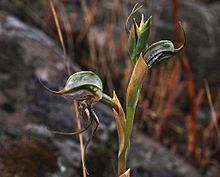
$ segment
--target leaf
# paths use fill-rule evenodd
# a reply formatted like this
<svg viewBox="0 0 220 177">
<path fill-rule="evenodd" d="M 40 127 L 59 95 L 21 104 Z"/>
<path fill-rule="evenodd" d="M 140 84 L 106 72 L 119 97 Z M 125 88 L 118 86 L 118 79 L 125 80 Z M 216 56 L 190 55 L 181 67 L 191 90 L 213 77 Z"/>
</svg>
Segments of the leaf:
<svg viewBox="0 0 220 177">
<path fill-rule="evenodd" d="M 148 66 L 147 65 L 143 59 L 142 54 L 141 54 L 135 65 L 134 69 L 131 76 L 127 90 L 126 101 L 126 122 L 125 131 L 126 135 L 125 140 L 125 145 L 128 148 L 130 142 L 130 138 L 132 129 L 135 112 L 137 104 L 140 94 L 141 89 L 143 84 L 144 79 L 148 70 Z"/>
<path fill-rule="evenodd" d="M 148 66 L 151 67 L 152 65 L 157 63 L 161 61 L 171 57 L 178 53 L 184 46 L 184 44 L 180 47 L 177 49 L 176 50 L 172 42 L 168 40 L 162 40 L 153 44 L 148 48 L 147 49 L 144 53 L 144 59 Z"/>
<path fill-rule="evenodd" d="M 134 65 L 136 63 L 138 58 L 139 58 L 140 52 L 141 54 L 148 45 L 148 39 L 150 31 L 150 30 L 152 23 L 152 16 L 148 18 L 148 19 L 145 23 L 144 20 L 144 16 L 142 13 L 142 18 L 139 28 L 138 25 L 134 18 L 133 17 L 133 22 L 130 31 L 128 41 L 128 51 L 131 59 Z"/>
<path fill-rule="evenodd" d="M 132 58 L 133 54 L 135 56 L 134 52 L 135 53 L 136 40 L 137 41 L 135 33 L 135 24 L 133 23 L 129 34 L 128 41 L 128 52 L 132 60 L 133 56 Z"/>
<path fill-rule="evenodd" d="M 116 123 L 117 129 L 119 140 L 119 157 L 120 155 L 121 154 L 125 144 L 124 145 L 125 141 L 125 123 L 126 119 L 125 118 L 125 114 L 122 107 L 116 94 L 115 93 L 114 91 L 113 94 L 113 100 L 118 107 L 118 112 L 116 112 L 113 108 L 113 111 Z"/>
<path fill-rule="evenodd" d="M 123 173 L 126 169 L 126 161 L 127 163 L 126 153 L 127 147 L 125 145 L 125 122 L 126 124 L 125 114 L 121 105 L 114 91 L 113 93 L 113 98 L 114 102 L 117 106 L 118 108 L 118 113 L 117 111 L 113 109 L 114 116 L 116 123 L 118 135 L 119 148 L 118 155 L 118 174 L 119 174 Z"/>
<path fill-rule="evenodd" d="M 126 172 L 119 176 L 120 177 L 130 177 L 130 167 Z"/>
<path fill-rule="evenodd" d="M 140 53 L 137 52 L 137 44 L 139 37 L 140 34 L 138 25 L 133 17 L 133 23 L 130 34 L 131 35 L 134 36 L 134 40 L 132 41 L 128 40 L 128 49 L 130 56 L 131 59 L 134 65 L 136 63 L 138 56 L 139 58 Z M 130 37 L 129 35 L 129 40 L 130 38 Z M 132 44 L 129 43 L 133 42 L 132 43 Z"/>
<path fill-rule="evenodd" d="M 141 17 L 141 21 L 139 27 L 140 32 L 141 31 L 145 23 L 144 20 L 144 14 L 142 12 Z"/>
<path fill-rule="evenodd" d="M 148 41 L 151 25 L 152 27 L 152 17 L 151 15 L 145 23 L 144 22 L 144 18 L 142 14 L 142 19 L 139 29 L 139 35 L 136 47 L 136 51 L 139 56 L 140 54 L 140 53 L 144 51 L 145 47 L 148 45 Z"/>
</svg>

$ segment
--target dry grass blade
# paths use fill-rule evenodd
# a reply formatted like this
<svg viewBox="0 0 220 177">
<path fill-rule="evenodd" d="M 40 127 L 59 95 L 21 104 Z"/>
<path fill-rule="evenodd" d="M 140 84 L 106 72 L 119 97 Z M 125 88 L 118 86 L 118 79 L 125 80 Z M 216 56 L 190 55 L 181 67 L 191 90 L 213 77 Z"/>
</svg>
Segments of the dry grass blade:
<svg viewBox="0 0 220 177">
<path fill-rule="evenodd" d="M 198 110 L 196 110 L 196 94 L 195 85 L 193 77 L 193 75 L 189 61 L 186 55 L 185 49 L 183 49 L 179 56 L 181 60 L 183 65 L 183 69 L 185 72 L 187 78 L 188 90 L 188 97 L 190 114 L 188 117 L 187 123 L 188 135 L 187 155 L 190 159 L 195 161 L 197 157 L 196 158 L 197 153 L 196 153 L 198 145 L 197 138 L 198 140 L 198 121 L 197 116 L 196 114 Z M 179 28 L 180 15 L 179 10 L 178 0 L 173 0 L 173 17 L 175 25 L 175 29 L 177 41 L 178 44 L 181 44 L 183 40 L 183 37 Z"/>
<path fill-rule="evenodd" d="M 64 61 L 68 75 L 71 75 L 70 66 L 68 65 L 66 53 L 66 48 L 64 42 L 64 40 L 62 34 L 60 25 L 56 11 L 54 5 L 54 4 L 51 0 L 49 1 L 51 10 L 53 15 L 57 30 L 60 42 L 63 50 L 64 56 Z M 79 134 L 80 146 L 81 151 L 82 167 L 83 177 L 87 177 L 86 176 L 87 173 L 84 159 L 85 159 L 84 147 L 83 138 L 82 134 Z M 81 128 L 81 126 L 80 119 L 78 109 L 78 105 L 76 101 L 74 101 L 74 105 L 76 116 L 77 123 L 77 127 L 80 131 Z"/>
<path fill-rule="evenodd" d="M 136 3 L 132 10 L 130 14 L 127 18 L 125 25 L 125 29 L 128 34 L 129 34 L 129 31 L 128 24 L 133 15 L 142 8 L 142 5 L 138 7 L 138 3 Z"/>
<path fill-rule="evenodd" d="M 84 149 L 83 136 L 82 134 L 79 134 L 80 146 L 81 151 L 82 167 L 83 177 L 86 177 L 87 172 L 84 160 L 85 159 L 85 155 L 84 151 L 85 151 Z M 81 128 L 80 118 L 78 110 L 78 105 L 76 101 L 74 101 L 74 108 L 76 116 L 77 126 L 78 129 L 82 129 Z"/>
<path fill-rule="evenodd" d="M 67 64 L 66 57 L 66 48 L 64 42 L 64 40 L 62 34 L 61 27 L 59 21 L 58 16 L 56 12 L 54 4 L 52 0 L 49 1 L 51 10 L 53 15 L 57 30 L 59 38 L 62 48 L 64 55 L 64 62 L 66 66 L 66 68 L 68 72 L 69 76 L 71 74 L 70 70 Z"/>
<path fill-rule="evenodd" d="M 80 3 L 83 11 L 84 17 L 83 26 L 82 24 L 83 28 L 82 27 L 81 31 L 77 39 L 78 42 L 82 42 L 83 38 L 88 34 L 90 33 L 90 28 L 92 24 L 95 20 L 95 18 L 97 10 L 97 0 L 91 0 L 91 7 L 88 7 L 86 2 L 85 0 L 81 0 Z"/>
<path fill-rule="evenodd" d="M 211 115 L 212 119 L 210 123 L 211 127 L 215 128 L 213 127 L 215 127 L 219 138 L 220 138 L 220 133 L 217 121 L 218 121 L 216 112 L 215 111 L 212 99 L 210 90 L 207 80 L 204 80 L 205 87 L 208 100 L 209 106 L 211 111 Z"/>
<path fill-rule="evenodd" d="M 66 54 L 67 55 L 66 57 L 67 63 L 66 63 L 69 74 L 70 76 L 70 70 L 71 72 L 70 65 L 70 60 L 68 58 L 68 51 L 69 51 L 73 52 L 73 56 L 74 54 L 73 50 L 72 50 L 74 47 L 73 41 L 71 40 L 73 40 L 73 36 L 72 32 L 73 30 L 70 19 L 69 20 L 67 13 L 66 15 L 65 10 L 64 3 L 66 2 L 61 2 L 63 3 L 59 3 L 59 9 L 58 13 L 60 16 L 61 21 L 65 31 L 66 36 L 65 40 L 66 38 L 66 43 L 67 49 L 66 47 L 67 51 Z"/>
<path fill-rule="evenodd" d="M 156 92 L 154 99 L 154 108 L 158 114 L 159 116 L 158 122 L 155 126 L 155 130 L 156 130 L 155 134 L 155 138 L 159 141 L 162 137 L 165 129 L 166 129 L 172 114 L 175 108 L 176 101 L 178 97 L 181 93 L 184 88 L 184 84 L 180 82 L 180 64 L 177 60 L 174 67 L 171 71 L 168 67 L 168 66 L 164 68 L 162 66 L 160 73 L 158 81 L 159 81 L 157 87 L 152 88 L 157 91 Z"/>
</svg>

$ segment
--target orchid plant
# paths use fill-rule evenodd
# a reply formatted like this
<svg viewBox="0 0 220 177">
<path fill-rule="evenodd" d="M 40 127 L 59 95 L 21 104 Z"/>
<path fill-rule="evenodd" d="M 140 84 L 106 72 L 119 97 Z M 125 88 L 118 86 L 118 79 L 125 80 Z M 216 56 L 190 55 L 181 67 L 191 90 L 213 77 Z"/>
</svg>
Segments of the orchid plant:
<svg viewBox="0 0 220 177">
<path fill-rule="evenodd" d="M 99 124 L 99 119 L 92 107 L 93 103 L 100 101 L 112 108 L 114 115 L 117 127 L 119 147 L 118 154 L 118 177 L 130 177 L 130 169 L 127 170 L 127 165 L 126 167 L 130 146 L 130 140 L 136 108 L 143 83 L 149 69 L 155 64 L 163 60 L 170 58 L 179 52 L 184 47 L 185 43 L 180 47 L 176 49 L 171 41 L 167 40 L 164 40 L 148 45 L 148 38 L 150 33 L 150 29 L 152 25 L 152 17 L 150 17 L 145 21 L 143 13 L 139 26 L 133 16 L 141 7 L 136 4 L 127 19 L 125 27 L 126 31 L 128 34 L 128 52 L 134 66 L 127 89 L 126 96 L 126 107 L 125 112 L 115 92 L 113 92 L 113 98 L 112 98 L 103 92 L 103 87 L 102 82 L 98 75 L 91 71 L 82 71 L 72 74 L 67 81 L 63 89 L 59 91 L 54 91 L 48 88 L 41 82 L 42 85 L 50 92 L 64 96 L 70 100 L 74 100 L 77 102 L 79 114 L 87 123 L 86 127 L 76 132 L 60 132 L 54 131 L 54 133 L 64 135 L 75 135 L 83 132 L 90 128 L 93 130 L 87 142 L 84 147 L 84 152 L 95 134 Z M 132 20 L 132 24 L 130 28 L 128 27 L 131 20 Z M 81 159 L 85 162 L 85 159 Z"/>
</svg>

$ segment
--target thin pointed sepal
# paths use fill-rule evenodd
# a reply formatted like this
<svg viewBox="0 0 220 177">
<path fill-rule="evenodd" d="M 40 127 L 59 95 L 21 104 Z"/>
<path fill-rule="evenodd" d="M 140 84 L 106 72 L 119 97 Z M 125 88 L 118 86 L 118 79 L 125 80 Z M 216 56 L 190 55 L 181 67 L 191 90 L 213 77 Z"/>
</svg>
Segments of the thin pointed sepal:
<svg viewBox="0 0 220 177">
<path fill-rule="evenodd" d="M 56 91 L 49 88 L 38 78 L 39 82 L 45 89 L 51 93 L 59 95 L 61 95 L 65 93 L 64 90 Z"/>
</svg>

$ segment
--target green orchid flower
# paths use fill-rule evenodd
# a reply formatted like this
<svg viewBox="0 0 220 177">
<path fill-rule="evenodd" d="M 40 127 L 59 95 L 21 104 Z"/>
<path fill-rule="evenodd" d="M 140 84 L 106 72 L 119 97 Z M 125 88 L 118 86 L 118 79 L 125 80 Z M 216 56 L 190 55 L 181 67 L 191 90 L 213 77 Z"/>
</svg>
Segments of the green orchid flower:
<svg viewBox="0 0 220 177">
<path fill-rule="evenodd" d="M 103 85 L 101 79 L 94 72 L 90 71 L 81 71 L 73 74 L 69 77 L 63 89 L 59 91 L 55 91 L 50 89 L 39 80 L 41 84 L 45 89 L 54 94 L 61 95 L 65 97 L 69 100 L 72 101 L 76 101 L 78 105 L 78 110 L 80 115 L 87 123 L 87 125 L 82 129 L 75 132 L 64 132 L 52 131 L 53 133 L 61 135 L 76 135 L 82 133 L 91 127 L 92 131 L 90 136 L 88 140 L 84 146 L 84 157 L 85 158 L 85 154 L 87 147 L 93 138 L 95 134 L 99 124 L 99 119 L 95 112 L 92 108 L 92 104 L 99 101 L 111 107 L 116 111 L 118 112 L 118 107 L 114 102 L 112 98 L 103 92 Z M 85 159 L 84 159 L 83 160 L 84 165 L 85 163 Z"/>
</svg>

